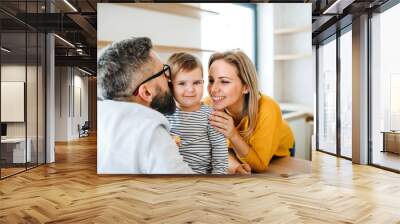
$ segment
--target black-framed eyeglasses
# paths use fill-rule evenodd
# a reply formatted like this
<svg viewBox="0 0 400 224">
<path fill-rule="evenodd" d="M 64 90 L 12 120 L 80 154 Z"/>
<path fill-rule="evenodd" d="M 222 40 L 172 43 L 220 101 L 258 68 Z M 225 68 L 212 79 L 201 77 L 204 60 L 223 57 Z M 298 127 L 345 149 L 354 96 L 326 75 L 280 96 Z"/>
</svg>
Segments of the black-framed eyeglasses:
<svg viewBox="0 0 400 224">
<path fill-rule="evenodd" d="M 163 65 L 163 69 L 160 71 L 151 76 L 139 84 L 134 91 L 133 94 L 135 97 L 138 93 L 138 90 L 141 85 L 155 78 L 164 74 L 168 80 L 169 83 L 171 83 L 171 70 L 169 65 L 165 64 Z"/>
</svg>

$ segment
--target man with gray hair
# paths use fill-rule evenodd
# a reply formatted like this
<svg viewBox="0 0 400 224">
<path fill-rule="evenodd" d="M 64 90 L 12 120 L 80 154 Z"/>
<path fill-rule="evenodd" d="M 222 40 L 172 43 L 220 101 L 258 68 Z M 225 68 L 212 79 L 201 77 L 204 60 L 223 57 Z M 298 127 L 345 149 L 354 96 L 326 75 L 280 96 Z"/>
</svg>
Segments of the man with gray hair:
<svg viewBox="0 0 400 224">
<path fill-rule="evenodd" d="M 97 173 L 102 174 L 185 174 L 193 172 L 183 160 L 175 143 L 169 133 L 169 124 L 167 120 L 162 114 L 172 114 L 175 110 L 175 103 L 169 86 L 171 74 L 169 65 L 163 65 L 157 55 L 152 49 L 152 44 L 150 38 L 133 38 L 114 43 L 102 52 L 97 62 L 98 70 L 98 91 L 99 97 L 98 104 Z"/>
</svg>

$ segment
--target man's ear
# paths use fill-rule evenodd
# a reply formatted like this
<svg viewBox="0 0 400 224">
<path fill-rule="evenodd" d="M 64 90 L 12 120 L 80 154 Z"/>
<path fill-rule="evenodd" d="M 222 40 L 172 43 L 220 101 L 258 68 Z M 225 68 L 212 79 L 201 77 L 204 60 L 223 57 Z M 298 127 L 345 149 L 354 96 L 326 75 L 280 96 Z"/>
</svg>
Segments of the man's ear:
<svg viewBox="0 0 400 224">
<path fill-rule="evenodd" d="M 143 83 L 140 87 L 139 85 L 138 93 L 138 97 L 139 97 L 144 101 L 148 103 L 151 103 L 153 98 L 153 95 L 151 90 L 148 85 L 144 84 Z"/>
</svg>

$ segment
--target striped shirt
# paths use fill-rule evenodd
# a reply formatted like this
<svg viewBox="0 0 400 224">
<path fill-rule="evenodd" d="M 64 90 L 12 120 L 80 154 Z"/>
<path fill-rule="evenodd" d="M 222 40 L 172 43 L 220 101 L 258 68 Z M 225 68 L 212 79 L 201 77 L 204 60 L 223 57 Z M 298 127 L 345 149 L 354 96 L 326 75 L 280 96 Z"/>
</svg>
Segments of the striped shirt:
<svg viewBox="0 0 400 224">
<path fill-rule="evenodd" d="M 198 111 L 188 112 L 183 111 L 177 108 L 174 114 L 166 116 L 170 123 L 171 127 L 171 133 L 179 136 L 181 140 L 181 144 L 179 147 L 179 151 L 185 162 L 187 162 L 194 172 L 204 174 L 210 173 L 215 174 L 226 174 L 228 165 L 228 153 L 226 140 L 223 134 L 215 130 L 210 124 L 208 119 L 213 109 L 203 104 Z"/>
</svg>

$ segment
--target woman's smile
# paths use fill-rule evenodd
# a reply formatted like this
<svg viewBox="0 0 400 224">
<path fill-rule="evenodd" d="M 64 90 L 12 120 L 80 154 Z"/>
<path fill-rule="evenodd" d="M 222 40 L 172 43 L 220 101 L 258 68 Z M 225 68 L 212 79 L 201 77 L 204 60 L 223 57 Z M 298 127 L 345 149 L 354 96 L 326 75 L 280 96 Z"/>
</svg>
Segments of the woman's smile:
<svg viewBox="0 0 400 224">
<path fill-rule="evenodd" d="M 216 103 L 218 103 L 225 99 L 225 97 L 223 96 L 212 96 L 212 100 Z"/>
</svg>

